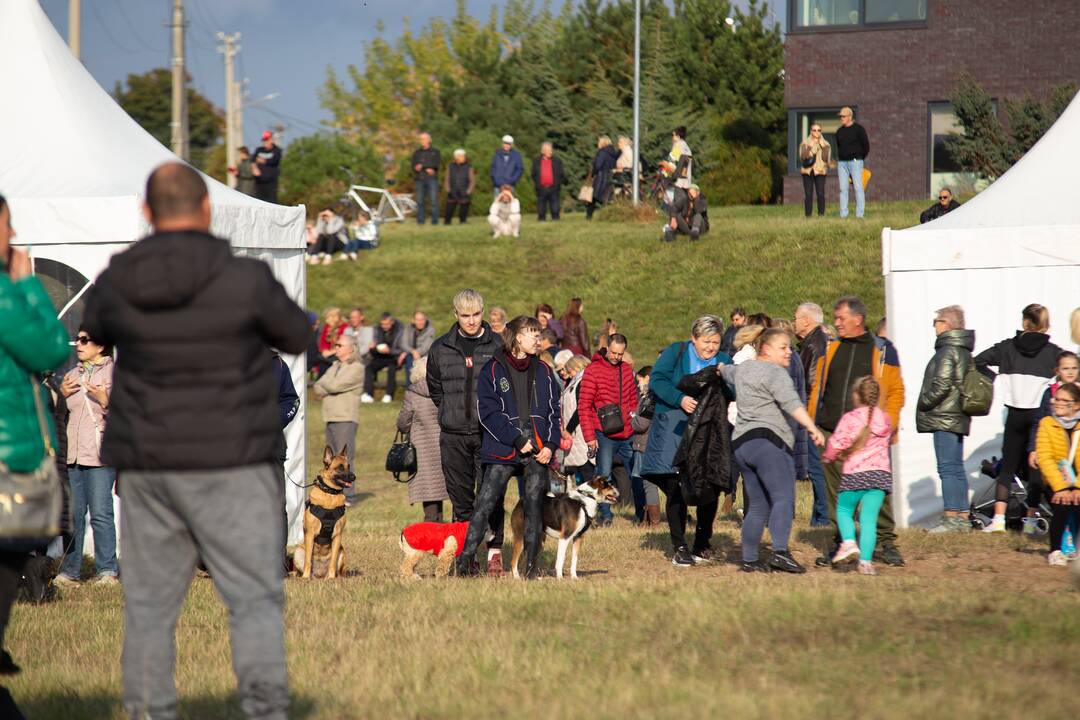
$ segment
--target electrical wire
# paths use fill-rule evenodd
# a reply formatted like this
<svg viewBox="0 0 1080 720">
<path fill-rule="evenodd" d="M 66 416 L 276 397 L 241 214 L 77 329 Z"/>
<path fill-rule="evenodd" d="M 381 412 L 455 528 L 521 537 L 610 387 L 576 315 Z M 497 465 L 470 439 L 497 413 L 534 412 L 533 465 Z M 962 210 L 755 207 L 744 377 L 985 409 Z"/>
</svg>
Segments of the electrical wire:
<svg viewBox="0 0 1080 720">
<path fill-rule="evenodd" d="M 122 4 L 121 0 L 114 0 L 114 3 L 130 32 L 130 36 L 134 38 L 141 45 L 147 50 L 157 53 L 163 52 L 163 48 L 151 46 L 136 29 Z"/>
<path fill-rule="evenodd" d="M 95 19 L 104 32 L 107 38 L 111 41 L 114 46 L 123 52 L 129 54 L 139 54 L 143 50 L 128 47 L 119 41 L 112 33 L 108 25 L 104 22 L 99 13 L 96 2 L 87 3 L 90 7 L 93 15 Z"/>
</svg>

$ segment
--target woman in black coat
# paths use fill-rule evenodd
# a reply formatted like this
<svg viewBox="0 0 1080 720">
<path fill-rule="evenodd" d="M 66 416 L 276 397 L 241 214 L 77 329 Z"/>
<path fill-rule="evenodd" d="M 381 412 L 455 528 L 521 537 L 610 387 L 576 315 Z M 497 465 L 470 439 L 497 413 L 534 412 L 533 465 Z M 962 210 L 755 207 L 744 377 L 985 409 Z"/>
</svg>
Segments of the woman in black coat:
<svg viewBox="0 0 1080 720">
<path fill-rule="evenodd" d="M 592 180 L 593 196 L 592 202 L 588 203 L 585 218 L 590 220 L 597 206 L 607 203 L 612 192 L 612 174 L 619 156 L 619 151 L 612 146 L 612 142 L 608 136 L 600 136 L 597 145 L 598 150 L 592 161 L 590 172 Z"/>
</svg>

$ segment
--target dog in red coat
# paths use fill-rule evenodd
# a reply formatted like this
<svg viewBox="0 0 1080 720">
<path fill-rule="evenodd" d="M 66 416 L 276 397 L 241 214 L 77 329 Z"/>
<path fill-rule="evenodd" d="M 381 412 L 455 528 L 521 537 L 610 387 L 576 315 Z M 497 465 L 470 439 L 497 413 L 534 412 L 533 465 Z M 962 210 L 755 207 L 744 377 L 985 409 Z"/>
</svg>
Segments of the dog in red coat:
<svg viewBox="0 0 1080 720">
<path fill-rule="evenodd" d="M 455 558 L 460 555 L 464 546 L 469 522 L 462 521 L 449 523 L 421 522 L 410 525 L 402 530 L 399 543 L 405 557 L 401 566 L 401 577 L 406 578 L 420 578 L 415 569 L 420 560 L 428 553 L 437 556 L 435 577 L 447 577 Z M 493 535 L 489 530 L 486 539 L 490 540 Z"/>
</svg>

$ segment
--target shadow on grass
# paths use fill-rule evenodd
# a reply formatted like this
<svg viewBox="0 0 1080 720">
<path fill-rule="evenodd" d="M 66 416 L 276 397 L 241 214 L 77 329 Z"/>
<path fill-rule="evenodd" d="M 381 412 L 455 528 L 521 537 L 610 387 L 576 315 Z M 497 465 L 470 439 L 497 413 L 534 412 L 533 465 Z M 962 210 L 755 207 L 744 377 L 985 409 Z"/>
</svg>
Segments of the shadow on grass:
<svg viewBox="0 0 1080 720">
<path fill-rule="evenodd" d="M 737 563 L 741 561 L 741 546 L 731 537 L 725 534 L 714 534 L 710 540 L 710 545 L 717 559 L 725 563 Z M 640 547 L 646 550 L 657 550 L 669 556 L 673 551 L 670 534 L 665 531 L 648 531 L 642 536 Z M 687 542 L 690 547 L 694 546 L 696 535 L 688 529 Z"/>
<path fill-rule="evenodd" d="M 123 716 L 121 702 L 118 696 L 99 693 L 87 695 L 60 691 L 53 692 L 26 699 L 15 698 L 19 708 L 25 717 L 31 720 L 98 720 L 106 718 Z M 179 717 L 203 720 L 224 720 L 243 717 L 238 698 L 235 694 L 189 698 L 181 698 L 179 702 Z M 312 698 L 291 694 L 290 699 L 289 718 L 301 719 L 313 716 L 316 704 Z"/>
</svg>

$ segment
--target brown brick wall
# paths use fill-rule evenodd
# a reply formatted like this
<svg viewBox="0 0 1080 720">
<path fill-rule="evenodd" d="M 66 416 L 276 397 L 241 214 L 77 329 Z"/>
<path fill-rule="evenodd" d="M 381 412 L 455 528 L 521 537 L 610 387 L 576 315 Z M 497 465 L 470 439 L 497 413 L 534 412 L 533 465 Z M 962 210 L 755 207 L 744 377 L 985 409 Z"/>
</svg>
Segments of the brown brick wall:
<svg viewBox="0 0 1080 720">
<path fill-rule="evenodd" d="M 857 105 L 856 120 L 865 126 L 872 146 L 866 165 L 874 172 L 869 199 L 890 200 L 928 197 L 928 102 L 948 100 L 959 77 L 966 72 L 998 100 L 1029 95 L 1044 99 L 1052 87 L 1069 82 L 1080 83 L 1080 0 L 930 0 L 927 26 L 918 28 L 788 33 L 785 48 L 785 99 L 788 109 Z M 802 203 L 803 194 L 801 177 L 793 174 L 784 179 L 785 203 Z M 828 183 L 829 202 L 835 202 L 839 185 L 833 176 Z"/>
</svg>

